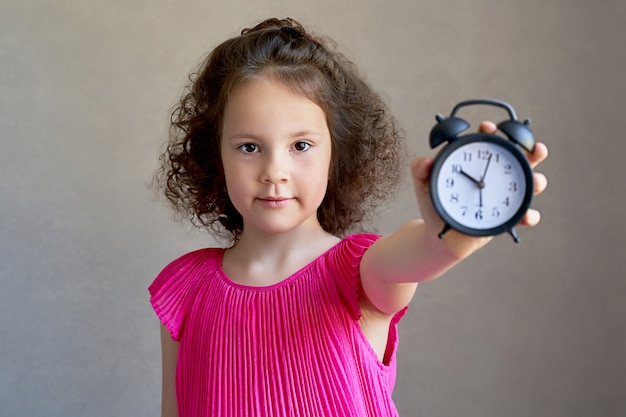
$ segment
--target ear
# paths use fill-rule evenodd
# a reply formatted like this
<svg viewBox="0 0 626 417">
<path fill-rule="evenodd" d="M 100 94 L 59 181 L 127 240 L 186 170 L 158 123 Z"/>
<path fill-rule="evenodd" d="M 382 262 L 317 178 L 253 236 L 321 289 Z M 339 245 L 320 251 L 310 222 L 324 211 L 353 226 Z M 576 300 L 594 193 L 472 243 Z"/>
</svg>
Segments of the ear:
<svg viewBox="0 0 626 417">
<path fill-rule="evenodd" d="M 516 120 L 507 120 L 502 122 L 497 125 L 499 130 L 503 132 L 509 139 L 518 144 L 529 152 L 533 151 L 535 143 L 534 135 L 528 126 L 531 120 L 527 119 L 523 123 Z"/>
<path fill-rule="evenodd" d="M 445 141 L 451 141 L 457 138 L 458 134 L 459 134 L 470 127 L 469 123 L 463 119 L 456 117 L 443 118 L 443 115 L 437 115 L 436 118 L 438 122 L 432 129 L 430 133 L 430 138 L 429 140 L 431 148 L 435 148 Z"/>
</svg>

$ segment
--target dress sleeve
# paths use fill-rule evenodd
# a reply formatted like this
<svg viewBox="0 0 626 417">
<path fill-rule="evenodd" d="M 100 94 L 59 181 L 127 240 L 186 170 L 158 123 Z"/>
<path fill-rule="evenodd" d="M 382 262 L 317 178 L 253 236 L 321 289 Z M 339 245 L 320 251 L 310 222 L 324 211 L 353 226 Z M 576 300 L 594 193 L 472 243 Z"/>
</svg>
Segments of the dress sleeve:
<svg viewBox="0 0 626 417">
<path fill-rule="evenodd" d="M 148 290 L 151 296 L 150 301 L 157 316 L 165 327 L 169 330 L 173 340 L 179 341 L 184 322 L 189 298 L 200 276 L 195 272 L 198 266 L 202 261 L 206 250 L 199 250 L 187 254 L 177 259 L 166 266 L 149 287 Z"/>
<path fill-rule="evenodd" d="M 367 249 L 381 236 L 373 234 L 356 234 L 346 237 L 342 243 L 336 247 L 329 258 L 329 263 L 328 267 L 335 277 L 339 292 L 343 300 L 351 312 L 354 319 L 357 320 L 361 317 L 359 302 L 362 295 L 362 289 L 360 275 L 360 261 Z"/>
</svg>

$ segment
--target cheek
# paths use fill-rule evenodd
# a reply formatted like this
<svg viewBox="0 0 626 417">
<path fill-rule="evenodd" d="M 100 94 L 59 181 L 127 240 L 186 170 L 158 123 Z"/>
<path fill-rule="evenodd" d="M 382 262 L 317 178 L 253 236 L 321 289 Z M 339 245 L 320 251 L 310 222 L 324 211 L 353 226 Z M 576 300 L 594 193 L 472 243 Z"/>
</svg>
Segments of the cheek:
<svg viewBox="0 0 626 417">
<path fill-rule="evenodd" d="M 242 188 L 240 179 L 242 174 L 238 171 L 236 166 L 232 164 L 227 160 L 222 159 L 222 183 L 224 188 L 223 192 L 227 193 L 229 199 L 233 205 L 237 205 L 237 200 L 241 192 L 241 188 Z"/>
<path fill-rule="evenodd" d="M 330 185 L 332 172 L 331 164 L 330 159 L 318 165 L 317 170 L 320 174 L 315 177 L 316 186 L 319 192 L 323 198 L 328 191 Z"/>
<path fill-rule="evenodd" d="M 223 180 L 226 192 L 227 192 L 230 199 L 232 200 L 236 199 L 238 194 L 241 194 L 243 186 L 241 179 L 242 177 L 241 173 L 231 167 L 226 167 L 224 170 L 224 180 Z"/>
<path fill-rule="evenodd" d="M 235 158 L 228 154 L 226 155 L 222 155 L 221 160 L 221 168 L 223 175 L 224 182 L 228 185 L 236 183 L 238 178 L 240 178 L 242 174 L 242 168 L 241 164 L 238 164 Z"/>
<path fill-rule="evenodd" d="M 328 162 L 325 168 L 327 186 L 330 187 L 331 183 L 335 183 L 338 179 L 337 167 L 339 162 L 334 156 L 335 149 L 332 149 L 332 154 L 330 151 L 328 157 Z"/>
</svg>

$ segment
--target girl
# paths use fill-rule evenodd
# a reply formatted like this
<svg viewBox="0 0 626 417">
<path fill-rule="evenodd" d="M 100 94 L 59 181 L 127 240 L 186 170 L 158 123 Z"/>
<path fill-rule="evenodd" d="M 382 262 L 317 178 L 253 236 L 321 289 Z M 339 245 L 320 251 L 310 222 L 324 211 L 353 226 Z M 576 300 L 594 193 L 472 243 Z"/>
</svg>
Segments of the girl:
<svg viewBox="0 0 626 417">
<path fill-rule="evenodd" d="M 150 287 L 151 302 L 162 323 L 163 381 L 162 416 L 397 416 L 392 396 L 396 372 L 397 325 L 420 282 L 435 278 L 488 242 L 489 238 L 472 238 L 451 231 L 439 240 L 442 223 L 431 206 L 427 185 L 432 159 L 415 159 L 410 167 L 423 220 L 412 220 L 388 236 L 349 234 L 395 189 L 401 169 L 402 138 L 385 106 L 346 59 L 309 34 L 296 21 L 269 19 L 218 46 L 208 57 L 172 116 L 171 139 L 156 179 L 173 205 L 196 223 L 230 239 L 227 248 L 206 248 L 184 255 L 165 268 Z M 545 146 L 540 143 L 528 158 L 534 166 L 548 155 Z M 533 226 L 539 220 L 537 212 L 529 210 L 522 223 Z M 545 176 L 534 174 L 537 193 L 546 188 Z M 482 123 L 480 130 L 493 133 L 496 128 L 492 123 Z"/>
</svg>

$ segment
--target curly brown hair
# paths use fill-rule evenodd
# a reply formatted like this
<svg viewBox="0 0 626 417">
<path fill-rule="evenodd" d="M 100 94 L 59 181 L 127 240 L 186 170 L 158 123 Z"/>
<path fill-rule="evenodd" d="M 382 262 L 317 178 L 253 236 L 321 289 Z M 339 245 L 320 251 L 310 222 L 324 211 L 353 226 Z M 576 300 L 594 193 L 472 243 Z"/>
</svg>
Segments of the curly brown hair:
<svg viewBox="0 0 626 417">
<path fill-rule="evenodd" d="M 318 218 L 325 231 L 337 235 L 344 235 L 350 231 L 360 230 L 361 223 L 394 192 L 398 184 L 404 152 L 402 136 L 385 104 L 363 79 L 354 66 L 345 56 L 333 50 L 334 42 L 311 36 L 296 20 L 271 18 L 252 28 L 244 29 L 241 34 L 220 44 L 207 57 L 198 71 L 190 76 L 190 81 L 171 117 L 170 136 L 167 148 L 160 158 L 160 168 L 155 175 L 155 184 L 164 191 L 165 196 L 177 211 L 197 226 L 207 227 L 218 235 L 229 237 L 236 242 L 243 230 L 243 220 L 228 197 L 220 153 L 220 144 L 223 114 L 229 97 L 233 90 L 251 80 L 266 77 L 282 82 L 294 91 L 313 101 L 325 111 L 332 142 L 330 177 L 325 197 L 318 211 Z"/>
</svg>

